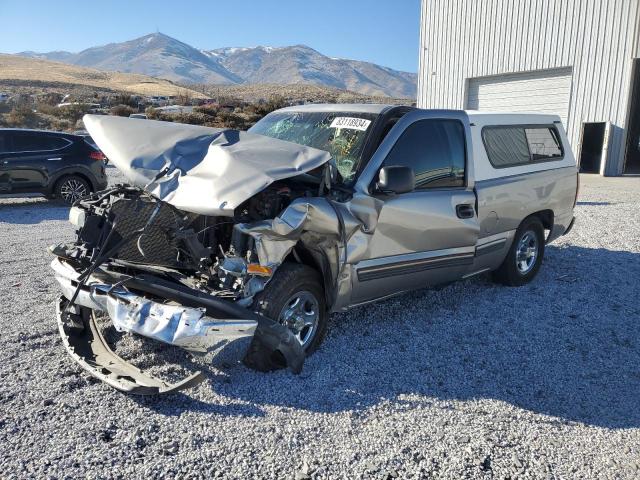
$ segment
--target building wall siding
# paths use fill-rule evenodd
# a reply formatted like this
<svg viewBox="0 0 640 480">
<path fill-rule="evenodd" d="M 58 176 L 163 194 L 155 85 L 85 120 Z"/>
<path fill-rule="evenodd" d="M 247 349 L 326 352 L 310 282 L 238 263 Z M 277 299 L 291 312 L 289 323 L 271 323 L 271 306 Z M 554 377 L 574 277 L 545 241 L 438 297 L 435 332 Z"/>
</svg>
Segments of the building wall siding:
<svg viewBox="0 0 640 480">
<path fill-rule="evenodd" d="M 464 109 L 468 78 L 569 67 L 573 70 L 570 106 L 566 128 L 574 153 L 578 155 L 582 122 L 607 121 L 613 123 L 606 174 L 614 175 L 622 172 L 625 136 L 623 131 L 628 113 L 633 58 L 640 57 L 639 25 L 640 21 L 640 0 L 422 0 L 418 93 L 418 107 Z"/>
</svg>

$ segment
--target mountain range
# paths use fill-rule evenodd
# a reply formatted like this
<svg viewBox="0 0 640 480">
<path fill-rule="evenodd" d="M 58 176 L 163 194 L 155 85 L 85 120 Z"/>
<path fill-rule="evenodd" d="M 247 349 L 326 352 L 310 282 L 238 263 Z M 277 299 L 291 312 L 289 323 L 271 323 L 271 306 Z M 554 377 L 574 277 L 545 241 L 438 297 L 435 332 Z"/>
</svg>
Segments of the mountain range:
<svg viewBox="0 0 640 480">
<path fill-rule="evenodd" d="M 187 84 L 212 84 L 225 85 L 248 84 L 308 84 L 332 87 L 370 95 L 381 95 L 394 97 L 415 98 L 417 74 L 394 70 L 368 62 L 328 57 L 305 45 L 278 47 L 235 47 L 201 50 L 161 33 L 154 33 L 129 41 L 90 48 L 77 53 L 58 51 L 40 53 L 29 51 L 16 54 L 22 56 L 43 59 L 103 70 L 142 74 Z"/>
</svg>

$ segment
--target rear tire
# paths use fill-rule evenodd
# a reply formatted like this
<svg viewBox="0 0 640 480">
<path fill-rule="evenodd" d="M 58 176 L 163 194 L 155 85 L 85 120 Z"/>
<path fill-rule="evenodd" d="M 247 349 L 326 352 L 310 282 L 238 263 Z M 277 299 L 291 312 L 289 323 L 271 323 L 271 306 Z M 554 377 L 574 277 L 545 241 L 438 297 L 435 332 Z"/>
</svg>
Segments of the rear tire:
<svg viewBox="0 0 640 480">
<path fill-rule="evenodd" d="M 254 302 L 254 309 L 263 315 L 288 327 L 301 343 L 307 356 L 311 355 L 318 347 L 324 338 L 327 329 L 328 319 L 328 314 L 324 290 L 320 273 L 308 266 L 295 263 L 284 263 L 278 269 L 263 291 L 256 295 Z"/>
<path fill-rule="evenodd" d="M 521 286 L 527 284 L 535 277 L 539 270 L 543 260 L 545 245 L 544 228 L 540 220 L 536 217 L 529 217 L 522 222 L 516 231 L 513 242 L 505 259 L 499 268 L 492 273 L 492 277 L 495 282 L 510 286 Z"/>
<path fill-rule="evenodd" d="M 71 205 L 77 200 L 90 194 L 91 192 L 91 185 L 83 178 L 76 175 L 68 175 L 59 179 L 56 183 L 54 190 L 55 196 L 66 204 Z"/>
</svg>

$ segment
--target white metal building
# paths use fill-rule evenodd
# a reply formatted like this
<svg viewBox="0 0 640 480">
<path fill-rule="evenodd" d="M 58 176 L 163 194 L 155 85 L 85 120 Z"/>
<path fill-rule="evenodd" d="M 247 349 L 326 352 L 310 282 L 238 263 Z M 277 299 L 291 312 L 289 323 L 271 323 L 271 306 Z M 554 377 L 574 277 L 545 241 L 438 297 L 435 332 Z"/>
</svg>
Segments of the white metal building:
<svg viewBox="0 0 640 480">
<path fill-rule="evenodd" d="M 581 163 L 581 169 L 608 175 L 640 172 L 640 0 L 422 0 L 418 106 L 426 108 L 445 108 L 554 113 L 561 117 L 576 157 Z"/>
</svg>

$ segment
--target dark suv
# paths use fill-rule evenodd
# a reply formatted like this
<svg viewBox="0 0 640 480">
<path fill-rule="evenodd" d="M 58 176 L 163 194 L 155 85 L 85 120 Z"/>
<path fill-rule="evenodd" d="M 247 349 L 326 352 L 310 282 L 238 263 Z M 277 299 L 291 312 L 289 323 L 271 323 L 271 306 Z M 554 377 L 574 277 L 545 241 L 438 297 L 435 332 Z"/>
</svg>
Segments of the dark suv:
<svg viewBox="0 0 640 480">
<path fill-rule="evenodd" d="M 57 197 L 70 204 L 91 192 L 103 189 L 107 186 L 105 167 L 106 157 L 97 149 L 80 136 L 57 132 L 20 129 L 0 129 L 0 193 L 41 193 L 49 197 Z"/>
</svg>

